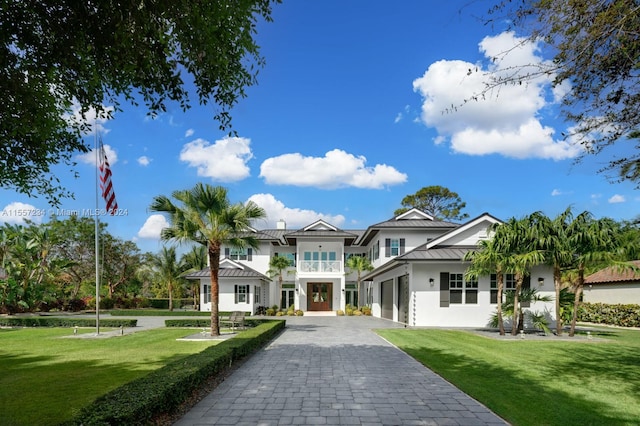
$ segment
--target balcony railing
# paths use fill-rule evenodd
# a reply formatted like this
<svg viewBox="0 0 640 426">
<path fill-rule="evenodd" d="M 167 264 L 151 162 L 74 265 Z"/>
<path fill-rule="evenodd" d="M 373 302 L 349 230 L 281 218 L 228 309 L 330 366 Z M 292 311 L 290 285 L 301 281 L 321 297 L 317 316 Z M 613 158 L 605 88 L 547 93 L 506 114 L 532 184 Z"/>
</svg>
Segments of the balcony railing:
<svg viewBox="0 0 640 426">
<path fill-rule="evenodd" d="M 299 271 L 302 272 L 312 273 L 313 272 L 325 272 L 340 273 L 342 270 L 342 261 L 299 261 Z"/>
</svg>

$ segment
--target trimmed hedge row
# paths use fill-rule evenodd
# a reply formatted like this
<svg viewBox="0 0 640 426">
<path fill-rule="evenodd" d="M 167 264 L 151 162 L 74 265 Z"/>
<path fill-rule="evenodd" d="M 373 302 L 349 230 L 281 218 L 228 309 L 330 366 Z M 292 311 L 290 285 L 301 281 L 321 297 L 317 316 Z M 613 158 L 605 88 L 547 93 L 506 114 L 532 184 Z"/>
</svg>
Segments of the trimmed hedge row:
<svg viewBox="0 0 640 426">
<path fill-rule="evenodd" d="M 111 316 L 201 316 L 205 317 L 206 316 L 210 317 L 211 313 L 204 311 L 173 311 L 154 309 L 116 310 L 110 310 L 109 312 Z"/>
<path fill-rule="evenodd" d="M 165 320 L 165 327 L 182 327 L 189 328 L 187 327 L 200 328 L 211 328 L 211 322 L 210 318 L 205 319 L 203 318 L 191 318 L 189 319 L 181 319 Z M 249 327 L 254 327 L 260 324 L 265 321 L 269 321 L 271 320 L 255 319 L 249 318 L 245 318 L 244 324 Z M 229 315 L 219 314 L 220 318 L 223 318 Z"/>
<path fill-rule="evenodd" d="M 69 318 L 61 317 L 0 317 L 0 326 L 19 327 L 90 327 L 95 326 L 95 319 L 67 317 Z M 100 319 L 100 325 L 104 327 L 133 327 L 137 326 L 137 319 Z"/>
<path fill-rule="evenodd" d="M 592 303 L 582 303 L 578 312 L 578 321 L 626 327 L 640 327 L 640 305 L 634 304 L 614 304 Z"/>
<path fill-rule="evenodd" d="M 66 426 L 77 425 L 89 426 L 102 425 L 149 424 L 156 415 L 171 412 L 190 397 L 197 388 L 201 386 L 211 377 L 229 368 L 233 362 L 239 360 L 256 351 L 269 341 L 285 327 L 285 321 L 273 321 L 265 321 L 253 328 L 239 334 L 231 339 L 223 341 L 217 345 L 209 347 L 201 352 L 173 362 L 140 378 L 126 384 L 98 398 L 90 405 L 84 408 L 70 421 L 62 424 Z"/>
</svg>

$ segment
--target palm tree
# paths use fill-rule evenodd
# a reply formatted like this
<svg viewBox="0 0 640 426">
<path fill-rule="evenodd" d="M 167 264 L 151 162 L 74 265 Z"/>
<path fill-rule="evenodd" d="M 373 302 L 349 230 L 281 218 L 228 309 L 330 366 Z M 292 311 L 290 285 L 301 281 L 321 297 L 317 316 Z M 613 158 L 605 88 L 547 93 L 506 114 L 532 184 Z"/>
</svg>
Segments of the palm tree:
<svg viewBox="0 0 640 426">
<path fill-rule="evenodd" d="M 504 322 L 502 312 L 502 305 L 505 267 L 507 259 L 504 253 L 497 248 L 496 237 L 495 235 L 489 240 L 480 240 L 478 250 L 473 250 L 466 253 L 464 257 L 465 262 L 470 260 L 471 264 L 467 269 L 465 276 L 465 280 L 470 280 L 477 281 L 480 276 L 489 276 L 494 273 L 496 274 L 497 284 L 497 324 L 500 335 L 505 335 Z"/>
<path fill-rule="evenodd" d="M 609 219 L 603 219 L 595 220 L 591 214 L 585 211 L 576 217 L 569 227 L 569 243 L 574 252 L 574 266 L 577 271 L 577 278 L 573 285 L 574 295 L 574 303 L 569 336 L 574 337 L 579 303 L 584 284 L 585 272 L 587 268 L 613 264 L 620 253 L 617 252 L 619 245 L 615 235 L 615 224 Z"/>
<path fill-rule="evenodd" d="M 278 278 L 278 284 L 277 297 L 281 299 L 282 286 L 283 280 L 283 272 L 288 269 L 291 265 L 290 260 L 285 257 L 276 255 L 271 258 L 269 264 L 269 269 L 266 274 L 272 279 L 276 277 Z M 289 306 L 280 306 L 280 308 L 286 310 Z"/>
<path fill-rule="evenodd" d="M 496 239 L 497 249 L 502 251 L 505 256 L 505 272 L 514 274 L 515 278 L 514 301 L 515 310 L 513 314 L 511 335 L 516 335 L 518 330 L 516 326 L 518 323 L 518 311 L 520 304 L 519 297 L 525 277 L 528 275 L 531 268 L 539 264 L 544 263 L 544 252 L 537 247 L 537 237 L 535 223 L 536 217 L 532 215 L 520 219 L 512 218 L 506 222 L 496 227 Z"/>
<path fill-rule="evenodd" d="M 363 272 L 372 271 L 374 268 L 371 263 L 367 257 L 356 255 L 348 257 L 345 267 L 349 272 L 356 272 L 357 274 L 356 300 L 360 301 L 361 280 Z"/>
<path fill-rule="evenodd" d="M 196 246 L 193 246 L 191 250 L 183 255 L 181 259 L 185 266 L 184 274 L 200 271 L 207 267 L 207 259 L 206 248 L 200 244 Z M 199 280 L 191 280 L 192 284 L 193 304 L 197 310 L 199 306 Z"/>
<path fill-rule="evenodd" d="M 175 247 L 169 247 L 163 246 L 161 252 L 151 258 L 151 265 L 154 277 L 154 279 L 158 281 L 164 286 L 166 286 L 169 300 L 169 311 L 173 311 L 173 293 L 182 282 L 182 277 L 185 267 L 177 259 Z"/>
<path fill-rule="evenodd" d="M 152 211 L 167 213 L 170 226 L 161 230 L 161 239 L 165 241 L 175 241 L 180 243 L 193 242 L 206 246 L 209 262 L 211 290 L 211 336 L 219 336 L 219 265 L 221 249 L 224 244 L 240 248 L 248 247 L 257 248 L 258 244 L 257 239 L 249 232 L 252 221 L 266 217 L 265 211 L 253 202 L 231 204 L 228 197 L 226 188 L 199 183 L 189 190 L 173 191 L 172 196 L 179 204 L 175 204 L 171 199 L 163 195 L 155 197 L 150 207 Z"/>
</svg>

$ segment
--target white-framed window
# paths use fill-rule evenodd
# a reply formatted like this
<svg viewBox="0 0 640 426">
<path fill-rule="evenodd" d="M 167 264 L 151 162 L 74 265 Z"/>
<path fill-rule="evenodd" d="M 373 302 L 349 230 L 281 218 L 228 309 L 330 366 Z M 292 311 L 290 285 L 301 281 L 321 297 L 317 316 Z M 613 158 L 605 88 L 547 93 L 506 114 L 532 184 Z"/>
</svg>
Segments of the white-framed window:
<svg viewBox="0 0 640 426">
<path fill-rule="evenodd" d="M 464 285 L 463 274 L 450 273 L 449 280 L 450 304 L 463 304 L 463 291 Z"/>
<path fill-rule="evenodd" d="M 202 295 L 203 299 L 203 303 L 211 303 L 211 285 L 209 284 L 204 284 L 203 287 L 203 293 Z"/>
<path fill-rule="evenodd" d="M 465 281 L 465 304 L 478 304 L 478 282 L 476 279 L 471 281 Z"/>
<path fill-rule="evenodd" d="M 491 274 L 490 277 L 490 304 L 497 304 L 497 297 L 498 293 L 497 284 L 497 274 Z"/>
<path fill-rule="evenodd" d="M 236 304 L 243 303 L 249 303 L 249 285 L 236 285 L 234 286 L 235 298 L 235 302 Z"/>
<path fill-rule="evenodd" d="M 398 238 L 391 238 L 390 241 L 390 256 L 393 257 L 398 256 L 400 253 L 400 239 Z"/>
<path fill-rule="evenodd" d="M 233 260 L 247 260 L 248 258 L 248 248 L 230 248 L 229 258 Z"/>
<path fill-rule="evenodd" d="M 379 258 L 380 246 L 380 242 L 381 241 L 377 240 L 373 247 L 373 260 L 377 260 Z"/>
<path fill-rule="evenodd" d="M 261 302 L 261 287 L 256 285 L 254 288 L 254 303 L 256 304 L 260 304 Z"/>
</svg>

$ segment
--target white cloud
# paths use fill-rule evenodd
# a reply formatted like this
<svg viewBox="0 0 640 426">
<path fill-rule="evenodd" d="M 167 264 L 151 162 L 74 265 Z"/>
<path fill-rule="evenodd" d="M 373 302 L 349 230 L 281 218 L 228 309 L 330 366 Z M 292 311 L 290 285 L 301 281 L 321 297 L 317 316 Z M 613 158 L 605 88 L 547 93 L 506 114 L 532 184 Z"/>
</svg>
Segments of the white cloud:
<svg viewBox="0 0 640 426">
<path fill-rule="evenodd" d="M 186 131 L 184 137 L 186 138 L 190 137 L 195 133 L 194 129 L 189 129 L 187 130 Z"/>
<path fill-rule="evenodd" d="M 422 123 L 437 130 L 438 134 L 436 141 L 449 140 L 453 151 L 471 155 L 499 154 L 514 158 L 541 158 L 558 160 L 575 157 L 580 153 L 580 147 L 567 141 L 554 139 L 555 130 L 551 127 L 543 125 L 540 119 L 540 111 L 549 104 L 547 98 L 558 101 L 567 89 L 566 84 L 551 92 L 553 74 L 532 80 L 526 84 L 504 85 L 487 94 L 485 99 L 469 102 L 458 108 L 465 101 L 484 90 L 491 74 L 506 77 L 510 74 L 523 74 L 532 69 L 513 68 L 523 64 L 546 65 L 545 61 L 539 56 L 537 43 L 529 43 L 509 32 L 505 32 L 494 37 L 485 37 L 479 45 L 480 50 L 488 60 L 497 57 L 501 59 L 486 66 L 458 60 L 441 60 L 430 65 L 424 75 L 413 82 L 414 91 L 419 92 L 423 99 L 421 118 Z"/>
<path fill-rule="evenodd" d="M 35 223 L 41 223 L 43 218 L 47 215 L 45 210 L 36 208 L 33 205 L 19 202 L 12 202 L 5 206 L 0 212 L 0 223 L 23 224 L 27 219 Z"/>
<path fill-rule="evenodd" d="M 83 118 L 80 111 L 80 105 L 75 101 L 71 108 L 71 114 L 66 114 L 64 117 L 67 122 L 75 124 L 80 124 L 84 123 L 88 125 L 84 133 L 85 136 L 98 132 L 105 135 L 111 131 L 103 126 L 108 121 L 108 117 L 105 115 L 98 116 L 95 109 L 91 108 L 85 113 Z M 112 106 L 104 107 L 107 114 L 113 113 L 114 109 Z"/>
<path fill-rule="evenodd" d="M 260 177 L 264 178 L 267 184 L 282 184 L 307 187 L 317 187 L 327 189 L 331 189 L 343 187 L 353 187 L 371 189 L 380 189 L 388 186 L 400 184 L 406 182 L 407 175 L 388 165 L 380 164 L 370 167 L 366 167 L 366 158 L 362 156 L 355 156 L 337 148 L 326 153 L 324 157 L 307 157 L 298 153 L 286 154 L 276 157 L 269 158 L 262 163 Z"/>
<path fill-rule="evenodd" d="M 550 194 L 553 196 L 557 196 L 562 195 L 562 192 L 561 191 L 557 189 L 553 189 L 552 193 Z"/>
<path fill-rule="evenodd" d="M 154 214 L 149 216 L 142 227 L 140 229 L 137 234 L 138 238 L 153 239 L 159 239 L 162 229 L 170 226 L 170 225 L 166 218 L 161 214 Z"/>
<path fill-rule="evenodd" d="M 608 199 L 608 203 L 614 204 L 615 203 L 622 203 L 626 202 L 626 198 L 622 195 L 616 194 L 614 195 Z"/>
<path fill-rule="evenodd" d="M 77 160 L 83 163 L 92 165 L 96 167 L 96 158 L 95 149 L 91 149 L 89 152 L 82 154 L 76 156 Z M 116 152 L 110 145 L 104 144 L 104 149 L 110 166 L 115 165 L 118 161 L 118 157 Z"/>
<path fill-rule="evenodd" d="M 138 164 L 139 164 L 142 166 L 148 166 L 152 160 L 152 159 L 146 156 L 142 156 L 137 159 Z"/>
<path fill-rule="evenodd" d="M 288 208 L 282 202 L 278 200 L 271 194 L 266 194 L 262 193 L 253 195 L 248 199 L 254 202 L 265 210 L 267 214 L 268 227 L 275 228 L 277 221 L 281 219 L 285 221 L 288 229 L 296 229 L 310 224 L 320 219 L 324 220 L 329 223 L 341 228 L 345 221 L 345 217 L 341 215 L 332 215 L 320 213 L 314 211 L 295 208 Z"/>
<path fill-rule="evenodd" d="M 253 157 L 250 147 L 250 139 L 239 137 L 224 137 L 213 144 L 203 139 L 197 139 L 184 145 L 180 155 L 180 160 L 187 163 L 191 167 L 197 167 L 197 172 L 198 176 L 208 177 L 215 181 L 231 182 L 242 180 L 250 175 L 250 170 L 246 163 Z"/>
</svg>

